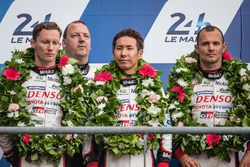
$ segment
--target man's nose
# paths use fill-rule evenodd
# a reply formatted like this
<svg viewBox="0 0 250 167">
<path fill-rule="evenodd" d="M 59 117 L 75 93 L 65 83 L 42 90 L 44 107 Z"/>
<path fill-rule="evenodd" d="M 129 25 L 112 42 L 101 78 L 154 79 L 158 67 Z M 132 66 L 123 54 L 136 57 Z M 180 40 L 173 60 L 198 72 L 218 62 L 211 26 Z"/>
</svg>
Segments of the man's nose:
<svg viewBox="0 0 250 167">
<path fill-rule="evenodd" d="M 127 56 L 127 50 L 126 49 L 122 49 L 121 52 L 121 56 Z"/>
<path fill-rule="evenodd" d="M 209 51 L 213 51 L 214 50 L 214 46 L 211 42 L 211 44 L 209 44 Z"/>
<path fill-rule="evenodd" d="M 53 50 L 54 46 L 53 43 L 49 43 L 48 48 L 48 50 Z"/>
<path fill-rule="evenodd" d="M 85 40 L 85 38 L 83 34 L 80 34 L 79 39 L 80 42 L 84 42 Z"/>
</svg>

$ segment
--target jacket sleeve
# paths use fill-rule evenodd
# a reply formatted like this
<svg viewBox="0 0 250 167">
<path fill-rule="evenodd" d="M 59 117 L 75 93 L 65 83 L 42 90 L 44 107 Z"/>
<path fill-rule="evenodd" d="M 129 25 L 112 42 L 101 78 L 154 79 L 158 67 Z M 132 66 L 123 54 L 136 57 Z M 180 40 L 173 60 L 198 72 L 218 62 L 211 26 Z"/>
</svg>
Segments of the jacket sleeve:
<svg viewBox="0 0 250 167">
<path fill-rule="evenodd" d="M 98 144 L 95 141 L 94 137 L 90 137 L 87 135 L 84 136 L 82 151 L 83 159 L 83 164 L 87 166 L 91 165 L 96 164 L 102 163 L 102 156 L 104 151 L 102 143 Z"/>
<path fill-rule="evenodd" d="M 250 140 L 247 141 L 247 146 L 246 151 L 250 151 Z"/>
<path fill-rule="evenodd" d="M 168 164 L 170 160 L 172 155 L 172 134 L 163 134 L 162 137 L 159 142 L 160 142 L 160 147 L 157 153 L 157 159 L 159 165 L 162 162 L 168 162 Z M 170 115 L 168 111 L 166 114 L 165 126 L 167 127 L 171 127 Z"/>
<path fill-rule="evenodd" d="M 181 156 L 188 154 L 186 152 L 182 151 L 183 150 L 179 147 L 178 147 L 174 149 L 173 148 L 174 156 L 177 160 L 179 160 L 183 157 Z"/>
</svg>

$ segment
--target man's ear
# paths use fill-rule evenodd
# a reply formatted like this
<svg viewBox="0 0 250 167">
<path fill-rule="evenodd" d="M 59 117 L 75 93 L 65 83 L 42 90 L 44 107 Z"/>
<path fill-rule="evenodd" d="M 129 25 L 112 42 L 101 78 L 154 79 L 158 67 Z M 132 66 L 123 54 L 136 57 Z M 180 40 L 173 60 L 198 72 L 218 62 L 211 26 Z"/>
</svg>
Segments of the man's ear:
<svg viewBox="0 0 250 167">
<path fill-rule="evenodd" d="M 143 49 L 140 49 L 138 55 L 139 53 L 140 59 L 142 57 L 143 53 Z"/>
<path fill-rule="evenodd" d="M 198 49 L 199 51 L 198 46 L 197 44 L 196 44 L 195 43 L 194 48 L 197 53 L 199 53 Z"/>
<path fill-rule="evenodd" d="M 62 48 L 64 49 L 66 47 L 65 40 L 64 38 L 62 41 Z"/>
<path fill-rule="evenodd" d="M 30 42 L 31 47 L 35 49 L 35 44 L 36 46 L 34 39 L 31 39 Z"/>
<path fill-rule="evenodd" d="M 225 52 L 227 50 L 228 46 L 226 42 L 224 42 L 223 45 L 223 52 Z"/>
</svg>

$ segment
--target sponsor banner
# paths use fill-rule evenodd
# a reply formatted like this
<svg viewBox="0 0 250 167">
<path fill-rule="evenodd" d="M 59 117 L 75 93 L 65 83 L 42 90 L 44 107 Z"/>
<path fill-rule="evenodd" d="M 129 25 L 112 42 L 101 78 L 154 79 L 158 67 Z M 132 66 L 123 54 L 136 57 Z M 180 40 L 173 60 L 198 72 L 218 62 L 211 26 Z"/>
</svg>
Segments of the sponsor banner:
<svg viewBox="0 0 250 167">
<path fill-rule="evenodd" d="M 197 32 L 203 27 L 209 25 L 216 25 L 225 33 L 237 12 L 242 4 L 243 0 L 228 0 L 225 6 L 225 1 L 209 0 L 211 1 L 204 0 L 200 0 L 198 3 L 197 0 L 168 0 L 165 4 L 155 21 L 149 32 L 146 37 L 145 43 L 146 47 L 145 48 L 144 55 L 145 59 L 152 63 L 175 63 L 177 58 L 184 54 L 188 53 L 194 50 L 194 46 L 196 39 Z"/>
<path fill-rule="evenodd" d="M 0 26 L 0 33 L 2 44 L 5 43 L 4 47 L 0 47 L 0 53 L 5 56 L 0 56 L 0 62 L 4 62 L 5 60 L 9 60 L 11 56 L 11 51 L 16 50 L 14 49 L 23 50 L 30 46 L 30 41 L 32 33 L 34 26 L 42 22 L 48 22 L 52 21 L 57 22 L 62 29 L 63 30 L 69 22 L 79 19 L 88 4 L 89 0 L 74 0 L 74 4 L 72 1 L 48 0 L 18 0 L 13 2 L 2 19 Z"/>
<path fill-rule="evenodd" d="M 234 58 L 241 59 L 249 63 L 250 61 L 248 42 L 248 37 L 250 33 L 249 9 L 250 5 L 250 0 L 223 0 L 219 1 L 213 0 L 201 0 L 197 2 L 197 0 L 129 0 L 125 1 L 119 0 L 101 0 L 97 1 L 83 0 L 65 1 L 55 0 L 51 1 L 47 0 L 6 0 L 1 2 L 0 11 L 0 33 L 1 37 L 0 58 L 0 71 L 5 60 L 9 60 L 11 56 L 11 52 L 16 49 L 23 50 L 30 46 L 29 42 L 31 38 L 32 29 L 37 24 L 44 21 L 56 21 L 63 31 L 66 25 L 74 20 L 80 19 L 86 22 L 90 28 L 92 40 L 92 47 L 89 59 L 91 63 L 104 64 L 108 63 L 112 58 L 112 39 L 117 32 L 125 28 L 133 28 L 140 32 L 145 39 L 145 49 L 143 57 L 157 69 L 163 72 L 161 77 L 165 87 L 167 84 L 167 78 L 177 58 L 193 50 L 197 31 L 206 25 L 212 24 L 220 27 L 225 35 L 225 39 Z"/>
</svg>

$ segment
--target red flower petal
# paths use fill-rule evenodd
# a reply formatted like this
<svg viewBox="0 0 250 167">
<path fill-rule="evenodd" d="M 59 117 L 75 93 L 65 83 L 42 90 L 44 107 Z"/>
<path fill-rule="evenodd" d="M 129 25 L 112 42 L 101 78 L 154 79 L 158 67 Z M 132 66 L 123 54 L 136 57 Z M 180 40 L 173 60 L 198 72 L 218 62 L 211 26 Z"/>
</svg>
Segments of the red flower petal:
<svg viewBox="0 0 250 167">
<path fill-rule="evenodd" d="M 171 88 L 170 91 L 173 92 L 177 92 L 178 94 L 178 96 L 177 97 L 179 101 L 183 102 L 185 99 L 186 94 L 182 87 L 178 86 L 175 86 Z"/>
<path fill-rule="evenodd" d="M 98 74 L 97 74 L 94 79 L 95 81 L 99 81 L 108 82 L 113 80 L 113 77 L 111 73 L 107 72 L 102 72 Z"/>
<path fill-rule="evenodd" d="M 5 69 L 7 70 L 3 71 L 3 75 L 9 80 L 17 80 L 20 76 L 20 72 L 13 68 L 8 68 L 10 69 Z"/>
<path fill-rule="evenodd" d="M 222 138 L 218 135 L 214 134 L 207 134 L 206 137 L 206 142 L 208 146 L 214 146 L 219 144 L 221 139 Z"/>
<path fill-rule="evenodd" d="M 27 144 L 31 143 L 30 136 L 31 135 L 25 134 L 24 134 L 22 138 L 22 141 L 26 144 Z"/>
<path fill-rule="evenodd" d="M 224 60 L 226 61 L 230 60 L 234 60 L 233 59 L 229 52 L 223 52 L 222 55 Z"/>
<path fill-rule="evenodd" d="M 64 67 L 67 63 L 69 60 L 70 59 L 66 56 L 64 55 L 60 58 L 59 65 L 60 67 Z"/>
<path fill-rule="evenodd" d="M 143 68 L 139 70 L 138 73 L 139 74 L 145 77 L 149 77 L 152 78 L 157 76 L 157 72 L 152 66 L 145 64 L 143 64 L 142 67 Z"/>
</svg>

